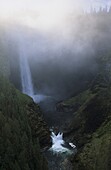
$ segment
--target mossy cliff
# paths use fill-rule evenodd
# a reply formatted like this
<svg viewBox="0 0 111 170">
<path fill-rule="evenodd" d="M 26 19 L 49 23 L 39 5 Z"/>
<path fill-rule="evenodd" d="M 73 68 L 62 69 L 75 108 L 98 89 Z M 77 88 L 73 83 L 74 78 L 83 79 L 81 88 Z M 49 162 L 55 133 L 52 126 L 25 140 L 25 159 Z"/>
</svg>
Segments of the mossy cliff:
<svg viewBox="0 0 111 170">
<path fill-rule="evenodd" d="M 10 73 L 9 60 L 7 56 L 4 52 L 3 49 L 0 49 L 0 170 L 46 170 L 48 169 L 47 162 L 44 157 L 41 153 L 41 148 L 43 148 L 50 145 L 50 133 L 46 124 L 41 116 L 41 113 L 38 105 L 35 104 L 31 98 L 21 93 L 10 83 L 9 79 Z"/>
<path fill-rule="evenodd" d="M 74 170 L 110 170 L 111 168 L 111 77 L 111 69 L 109 66 L 111 62 L 110 61 L 111 56 L 109 53 L 108 56 L 98 58 L 99 66 L 99 70 L 91 84 L 89 85 L 89 89 L 88 89 L 73 97 L 63 102 L 58 105 L 58 109 L 68 112 L 68 109 L 73 115 L 73 119 L 69 124 L 69 126 L 65 128 L 65 136 L 69 138 L 77 145 L 78 151 L 77 155 L 71 160 L 74 168 Z"/>
</svg>

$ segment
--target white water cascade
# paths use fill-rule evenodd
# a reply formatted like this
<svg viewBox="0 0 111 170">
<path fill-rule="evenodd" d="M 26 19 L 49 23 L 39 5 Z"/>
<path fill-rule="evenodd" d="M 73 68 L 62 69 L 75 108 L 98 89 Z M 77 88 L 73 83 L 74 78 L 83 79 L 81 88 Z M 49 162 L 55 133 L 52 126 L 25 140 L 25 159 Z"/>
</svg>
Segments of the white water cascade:
<svg viewBox="0 0 111 170">
<path fill-rule="evenodd" d="M 41 94 L 35 94 L 33 85 L 31 73 L 28 60 L 29 55 L 28 54 L 28 50 L 26 46 L 22 43 L 21 44 L 21 45 L 19 49 L 20 66 L 21 76 L 22 87 L 22 91 L 23 93 L 28 95 L 28 96 L 32 97 L 35 103 L 38 103 L 46 99 L 47 98 L 51 97 L 49 96 L 48 96 Z"/>
<path fill-rule="evenodd" d="M 34 93 L 34 92 L 32 80 L 30 69 L 28 61 L 28 57 L 26 56 L 28 56 L 25 49 L 22 47 L 20 50 L 20 63 L 21 77 L 22 87 L 22 91 L 23 93 L 28 95 L 32 97 L 33 99 Z"/>
<path fill-rule="evenodd" d="M 49 150 L 54 152 L 55 153 L 59 154 L 57 153 L 64 153 L 71 154 L 75 151 L 73 150 L 77 147 L 72 143 L 68 143 L 66 145 L 66 143 L 63 139 L 63 133 L 60 133 L 59 131 L 58 135 L 55 135 L 53 131 L 51 135 L 52 141 L 52 146 Z"/>
</svg>

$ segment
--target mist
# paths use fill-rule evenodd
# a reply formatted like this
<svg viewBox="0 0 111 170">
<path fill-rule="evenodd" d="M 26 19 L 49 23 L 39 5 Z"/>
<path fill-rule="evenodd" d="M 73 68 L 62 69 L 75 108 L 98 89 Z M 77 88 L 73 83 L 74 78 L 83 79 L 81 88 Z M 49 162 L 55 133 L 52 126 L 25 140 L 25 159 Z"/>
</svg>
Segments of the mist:
<svg viewBox="0 0 111 170">
<path fill-rule="evenodd" d="M 95 54 L 97 54 L 97 48 L 98 44 L 102 47 L 106 43 L 105 39 L 109 38 L 107 33 L 102 28 L 99 28 L 98 19 L 98 15 L 96 16 L 89 14 L 85 14 L 92 8 L 97 10 L 101 7 L 103 9 L 107 7 L 108 12 L 111 2 L 111 1 L 89 1 L 83 1 L 81 0 L 75 3 L 72 0 L 68 1 L 67 0 L 53 1 L 48 0 L 47 3 L 43 1 L 18 1 L 16 3 L 12 0 L 8 1 L 4 0 L 6 1 L 1 1 L 1 10 L 0 14 L 1 22 L 1 31 L 3 27 L 5 40 L 9 51 L 9 55 L 11 68 L 11 78 L 16 87 L 21 90 L 21 83 L 19 59 L 20 51 L 22 48 L 26 52 L 30 67 L 35 93 L 44 94 L 52 96 L 69 96 L 78 92 L 81 88 L 85 88 L 95 75 L 98 68 L 98 65 L 95 58 Z M 104 20 L 100 19 L 101 24 L 103 24 Z M 103 40 L 104 38 L 104 44 L 99 44 Z M 96 36 L 98 36 L 98 40 L 94 40 Z M 111 31 L 109 28 L 109 33 Z"/>
</svg>

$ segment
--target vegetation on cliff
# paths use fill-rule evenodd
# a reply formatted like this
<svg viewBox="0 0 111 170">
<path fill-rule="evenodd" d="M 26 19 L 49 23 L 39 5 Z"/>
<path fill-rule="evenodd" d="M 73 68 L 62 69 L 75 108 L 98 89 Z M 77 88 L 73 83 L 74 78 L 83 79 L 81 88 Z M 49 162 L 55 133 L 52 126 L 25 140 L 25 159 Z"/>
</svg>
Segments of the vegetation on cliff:
<svg viewBox="0 0 111 170">
<path fill-rule="evenodd" d="M 1 44 L 0 53 L 0 170 L 44 170 L 48 169 L 47 162 L 41 152 L 40 145 L 42 146 L 41 147 L 45 147 L 49 145 L 50 143 L 50 133 L 46 124 L 41 116 L 41 114 L 39 106 L 35 104 L 31 98 L 25 95 L 20 93 L 9 81 L 10 71 L 8 55 L 5 55 L 5 52 L 2 48 L 1 50 L 2 46 Z"/>
<path fill-rule="evenodd" d="M 94 42 L 97 46 L 95 50 L 95 60 L 98 66 L 98 69 L 94 77 L 85 90 L 80 91 L 80 92 L 71 98 L 58 104 L 57 106 L 58 110 L 66 112 L 71 112 L 73 115 L 73 120 L 69 123 L 68 127 L 65 127 L 65 135 L 69 138 L 77 145 L 78 151 L 77 155 L 71 160 L 74 168 L 74 170 L 111 170 L 111 50 L 109 46 L 111 42 L 111 37 L 109 33 L 111 29 L 109 25 L 110 21 L 111 13 L 100 12 L 99 14 L 94 13 L 94 16 L 87 16 L 88 18 L 98 20 L 98 22 L 96 25 L 96 29 L 101 30 L 99 31 L 103 36 L 102 40 L 98 35 Z"/>
<path fill-rule="evenodd" d="M 61 86 L 58 86 L 60 91 L 68 96 L 72 95 L 73 97 L 57 105 L 57 109 L 62 112 L 72 113 L 73 117 L 71 121 L 65 128 L 65 135 L 70 138 L 73 143 L 77 145 L 78 151 L 77 155 L 71 160 L 75 170 L 111 170 L 111 96 L 111 51 L 110 47 L 111 41 L 111 11 L 108 13 L 104 11 L 100 11 L 99 13 L 93 12 L 93 13 L 77 17 L 79 21 L 77 39 L 79 36 L 80 45 L 89 40 L 91 47 L 91 49 L 78 59 L 77 63 L 78 67 L 70 70 L 67 75 L 64 71 L 62 76 L 65 81 L 61 83 Z M 4 38 L 1 40 L 0 53 L 0 170 L 16 170 L 47 170 L 47 162 L 40 152 L 40 146 L 45 147 L 50 144 L 50 133 L 45 122 L 41 116 L 40 108 L 35 104 L 31 98 L 21 93 L 10 83 L 9 79 L 11 79 L 14 84 L 18 86 L 18 75 L 14 71 L 18 72 L 13 65 L 13 60 L 11 70 L 13 73 L 13 77 L 10 71 L 9 60 L 6 50 L 9 46 L 5 43 Z M 61 65 L 59 65 L 60 69 L 57 69 L 57 74 L 53 73 L 52 75 L 52 70 L 56 71 L 56 65 L 52 65 L 52 69 L 47 70 L 51 73 L 46 75 L 47 67 L 41 67 L 43 78 L 43 84 L 52 81 L 54 76 L 59 77 L 57 85 L 62 78 L 58 76 L 62 69 Z M 36 69 L 36 62 L 34 62 L 33 73 L 34 71 L 34 77 L 40 74 L 40 80 L 42 75 Z M 62 62 L 69 57 L 69 61 L 74 55 L 68 52 L 65 55 Z M 34 78 L 35 84 L 38 84 L 39 79 Z M 68 61 L 67 67 L 73 66 Z M 81 28 L 82 25 L 82 33 L 79 35 Z M 54 83 L 53 88 L 57 80 L 56 77 Z M 10 59 L 15 60 L 15 56 Z M 66 85 L 65 89 L 63 88 L 64 84 Z M 87 63 L 82 61 L 87 60 Z M 88 49 L 88 45 L 85 49 Z M 80 64 L 80 59 L 82 64 Z M 59 90 L 55 91 L 55 93 Z M 49 61 L 48 66 L 49 68 Z"/>
<path fill-rule="evenodd" d="M 108 67 L 110 64 L 110 60 L 111 56 L 109 52 L 108 52 L 105 57 L 101 55 L 101 57 L 99 57 L 99 70 L 91 84 L 90 84 L 88 89 L 82 92 L 76 96 L 63 102 L 59 104 L 58 109 L 60 108 L 61 109 L 68 112 L 68 110 L 72 112 L 73 114 L 73 119 L 69 125 L 68 128 L 65 128 L 65 132 L 68 137 L 72 139 L 73 142 L 75 142 L 78 148 L 78 153 L 74 158 L 72 161 L 74 168 L 74 170 L 100 170 L 98 169 L 105 170 L 110 170 L 111 168 L 111 163 L 110 165 L 111 157 L 111 77 L 111 71 L 110 67 Z"/>
</svg>

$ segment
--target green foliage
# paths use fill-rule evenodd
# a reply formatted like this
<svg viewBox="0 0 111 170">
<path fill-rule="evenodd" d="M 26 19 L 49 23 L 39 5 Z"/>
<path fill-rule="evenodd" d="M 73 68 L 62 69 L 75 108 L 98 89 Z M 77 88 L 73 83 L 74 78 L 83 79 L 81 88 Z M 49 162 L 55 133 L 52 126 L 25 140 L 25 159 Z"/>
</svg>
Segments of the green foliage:
<svg viewBox="0 0 111 170">
<path fill-rule="evenodd" d="M 43 165 L 46 164 L 46 161 L 41 154 L 40 151 L 39 140 L 38 142 L 37 137 L 32 137 L 32 130 L 30 126 L 29 119 L 27 114 L 28 110 L 28 105 L 33 102 L 31 98 L 27 96 L 22 94 L 17 90 L 14 87 L 14 86 L 9 83 L 9 81 L 1 76 L 0 79 L 0 170 L 47 170 L 47 165 L 44 169 Z"/>
<path fill-rule="evenodd" d="M 109 49 L 104 56 L 101 52 L 101 56 L 96 55 L 96 57 L 99 67 L 98 71 L 94 78 L 89 86 L 88 90 L 84 91 L 81 93 L 65 102 L 66 104 L 71 105 L 75 105 L 76 101 L 80 105 L 76 111 L 76 113 L 74 109 L 74 117 L 68 128 L 68 132 L 71 137 L 74 141 L 76 140 L 78 148 L 78 152 L 76 156 L 75 156 L 73 160 L 73 164 L 74 170 L 110 170 L 111 168 L 111 66 L 111 53 Z"/>
<path fill-rule="evenodd" d="M 92 139 L 89 143 L 86 144 L 82 150 L 77 156 L 75 159 L 77 161 L 78 159 L 78 166 L 76 162 L 74 162 L 74 168 L 75 166 L 77 167 L 73 169 L 82 170 L 80 169 L 84 167 L 84 170 L 102 170 L 110 170 L 111 168 L 111 135 L 111 121 L 108 122 L 110 123 L 105 123 L 93 134 Z"/>
</svg>

